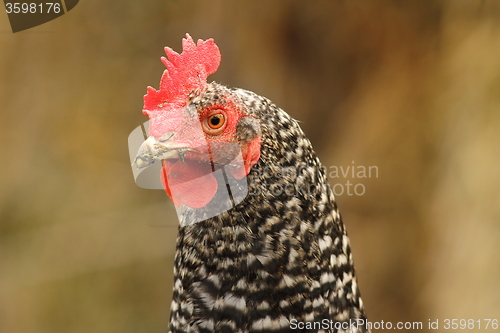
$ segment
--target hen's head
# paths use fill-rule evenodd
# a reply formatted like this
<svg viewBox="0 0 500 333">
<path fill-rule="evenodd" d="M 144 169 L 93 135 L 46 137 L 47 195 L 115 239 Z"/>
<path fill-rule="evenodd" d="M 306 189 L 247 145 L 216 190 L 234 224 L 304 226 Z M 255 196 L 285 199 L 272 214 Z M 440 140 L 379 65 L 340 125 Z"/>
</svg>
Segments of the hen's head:
<svg viewBox="0 0 500 333">
<path fill-rule="evenodd" d="M 216 71 L 220 62 L 220 52 L 212 39 L 196 43 L 187 35 L 183 42 L 183 52 L 179 54 L 169 48 L 164 48 L 169 59 L 161 58 L 167 68 L 161 78 L 159 91 L 149 86 L 144 99 L 143 113 L 150 117 L 149 137 L 140 148 L 134 163 L 137 168 L 144 168 L 157 161 L 161 161 L 163 165 L 161 175 L 163 185 L 167 193 L 177 206 L 183 204 L 192 208 L 201 208 L 211 201 L 218 189 L 218 184 L 211 172 L 222 167 L 234 178 L 241 179 L 247 175 L 260 156 L 261 135 L 259 119 L 241 99 L 237 91 L 215 83 L 207 83 L 206 78 Z"/>
</svg>

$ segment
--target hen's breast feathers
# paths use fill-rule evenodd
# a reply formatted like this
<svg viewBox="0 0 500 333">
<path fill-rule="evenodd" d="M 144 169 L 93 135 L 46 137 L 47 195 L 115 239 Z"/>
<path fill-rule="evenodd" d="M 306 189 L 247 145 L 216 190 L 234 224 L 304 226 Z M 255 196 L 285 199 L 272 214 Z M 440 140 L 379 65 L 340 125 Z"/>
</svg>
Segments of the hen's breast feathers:
<svg viewBox="0 0 500 333">
<path fill-rule="evenodd" d="M 215 217 L 179 229 L 174 270 L 174 288 L 171 316 L 170 332 L 306 332 L 307 330 L 291 330 L 291 319 L 301 322 L 320 322 L 325 319 L 340 322 L 366 318 L 357 285 L 349 241 L 324 171 L 309 142 L 295 120 L 268 100 L 251 92 L 239 89 L 230 89 L 212 82 L 197 103 L 206 104 L 215 98 L 229 94 L 247 115 L 259 119 L 261 142 L 260 158 L 248 175 L 249 194 L 238 206 Z M 360 325 L 357 329 L 314 329 L 307 332 L 366 332 Z M 241 138 L 246 134 L 239 132 Z"/>
</svg>

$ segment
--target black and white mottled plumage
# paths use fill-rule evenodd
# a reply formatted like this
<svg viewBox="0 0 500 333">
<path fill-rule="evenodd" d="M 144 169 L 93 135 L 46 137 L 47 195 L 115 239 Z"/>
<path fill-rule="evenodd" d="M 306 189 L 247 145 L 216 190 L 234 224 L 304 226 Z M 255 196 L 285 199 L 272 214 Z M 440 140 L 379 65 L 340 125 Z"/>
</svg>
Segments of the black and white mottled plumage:
<svg viewBox="0 0 500 333">
<path fill-rule="evenodd" d="M 222 333 L 279 332 L 368 332 L 363 326 L 334 329 L 314 328 L 292 329 L 291 322 L 347 322 L 366 318 L 358 287 L 348 238 L 325 173 L 308 140 L 296 121 L 266 98 L 241 89 L 233 89 L 211 82 L 205 90 L 192 93 L 187 104 L 201 110 L 213 104 L 230 100 L 245 114 L 259 121 L 257 127 L 251 122 L 238 124 L 235 140 L 241 145 L 258 135 L 262 138 L 260 158 L 248 175 L 249 193 L 245 199 L 233 208 L 212 218 L 179 228 L 175 258 L 173 298 L 169 333 L 199 333 L 218 332 Z M 186 216 L 196 213 L 186 209 Z"/>
</svg>

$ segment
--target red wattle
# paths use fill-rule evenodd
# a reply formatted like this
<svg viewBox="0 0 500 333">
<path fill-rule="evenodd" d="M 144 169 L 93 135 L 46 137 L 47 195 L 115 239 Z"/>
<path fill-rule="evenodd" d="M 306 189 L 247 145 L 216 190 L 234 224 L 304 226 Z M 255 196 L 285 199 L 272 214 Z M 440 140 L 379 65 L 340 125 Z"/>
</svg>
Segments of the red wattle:
<svg viewBox="0 0 500 333">
<path fill-rule="evenodd" d="M 213 198 L 218 188 L 218 183 L 212 172 L 211 165 L 187 160 L 183 164 L 179 161 L 172 163 L 165 161 L 162 171 L 162 182 L 166 192 L 171 198 L 176 206 L 183 204 L 189 207 L 197 209 L 202 208 L 208 204 Z"/>
</svg>

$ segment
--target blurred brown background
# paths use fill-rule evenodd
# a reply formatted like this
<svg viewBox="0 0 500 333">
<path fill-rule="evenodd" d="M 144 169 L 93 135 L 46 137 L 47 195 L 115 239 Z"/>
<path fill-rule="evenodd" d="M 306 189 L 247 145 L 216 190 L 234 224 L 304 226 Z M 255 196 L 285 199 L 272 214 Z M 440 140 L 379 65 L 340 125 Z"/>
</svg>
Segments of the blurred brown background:
<svg viewBox="0 0 500 333">
<path fill-rule="evenodd" d="M 25 32 L 11 34 L 6 14 L 0 14 L 0 333 L 70 332 L 166 332 L 169 313 L 173 252 L 177 222 L 173 207 L 163 192 L 144 190 L 135 186 L 128 159 L 127 136 L 147 118 L 140 113 L 147 84 L 157 88 L 164 67 L 159 59 L 166 44 L 181 52 L 181 39 L 187 31 L 196 39 L 214 37 L 221 50 L 223 59 L 219 71 L 210 78 L 219 82 L 251 90 L 268 97 L 300 121 L 326 166 L 378 166 L 378 178 L 331 178 L 331 183 L 363 183 L 367 192 L 362 196 L 337 196 L 351 239 L 362 292 L 370 321 L 422 321 L 426 330 L 428 320 L 500 318 L 500 1 L 363 1 L 359 0 L 301 1 L 103 1 L 85 0 L 63 17 Z"/>
</svg>

